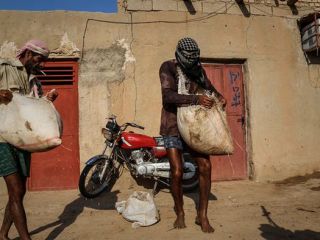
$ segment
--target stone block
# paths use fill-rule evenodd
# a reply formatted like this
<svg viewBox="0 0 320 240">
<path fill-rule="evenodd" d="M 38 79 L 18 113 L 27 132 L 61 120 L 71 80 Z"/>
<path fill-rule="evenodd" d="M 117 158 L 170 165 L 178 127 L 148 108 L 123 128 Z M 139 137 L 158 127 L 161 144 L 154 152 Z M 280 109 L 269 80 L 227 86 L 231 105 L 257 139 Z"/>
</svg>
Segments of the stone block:
<svg viewBox="0 0 320 240">
<path fill-rule="evenodd" d="M 288 6 L 287 7 L 283 8 L 285 7 L 272 7 L 273 16 L 280 16 L 293 17 L 293 16 L 292 12 Z"/>
<path fill-rule="evenodd" d="M 285 5 L 287 5 L 287 1 L 282 1 L 278 0 L 278 2 L 280 6 Z"/>
<path fill-rule="evenodd" d="M 153 0 L 153 10 L 158 11 L 158 10 L 167 11 L 177 11 L 177 5 L 178 5 L 176 0 Z"/>
<path fill-rule="evenodd" d="M 211 3 L 222 2 L 220 1 L 228 2 L 225 0 L 226 1 L 223 0 L 203 0 L 202 3 Z"/>
<path fill-rule="evenodd" d="M 152 0 L 127 0 L 127 10 L 130 11 L 151 11 L 152 9 Z"/>
<path fill-rule="evenodd" d="M 239 7 L 238 4 L 229 3 L 228 2 L 226 7 L 227 9 L 227 14 L 230 14 L 243 15 L 243 13 Z M 249 11 L 250 11 L 250 6 L 249 4 L 245 4 L 246 9 Z"/>
<path fill-rule="evenodd" d="M 226 13 L 226 3 L 224 2 L 216 2 L 212 3 L 208 2 L 204 2 L 202 5 L 203 11 L 205 13 Z"/>
<path fill-rule="evenodd" d="M 301 17 L 305 15 L 307 15 L 311 13 L 313 13 L 317 10 L 316 9 L 310 8 L 298 8 L 299 13 L 299 17 L 300 15 Z"/>
<path fill-rule="evenodd" d="M 251 4 L 250 7 L 250 13 L 253 15 L 257 15 L 272 16 L 272 8 L 271 6 L 267 6 L 263 4 Z"/>
<path fill-rule="evenodd" d="M 178 11 L 187 11 L 191 12 L 193 11 L 198 12 L 202 12 L 202 3 L 199 1 L 193 2 L 195 1 L 189 2 L 191 1 L 184 1 L 182 0 L 177 2 L 178 6 Z"/>
</svg>

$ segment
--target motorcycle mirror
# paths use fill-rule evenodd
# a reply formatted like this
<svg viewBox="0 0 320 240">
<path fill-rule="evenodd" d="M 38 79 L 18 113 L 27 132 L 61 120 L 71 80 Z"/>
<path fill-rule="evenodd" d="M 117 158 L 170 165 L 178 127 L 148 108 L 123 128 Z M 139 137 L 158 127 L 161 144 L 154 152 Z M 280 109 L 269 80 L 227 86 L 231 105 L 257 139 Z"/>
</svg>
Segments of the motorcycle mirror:
<svg viewBox="0 0 320 240">
<path fill-rule="evenodd" d="M 112 114 L 110 116 L 105 119 L 116 119 L 116 115 Z"/>
</svg>

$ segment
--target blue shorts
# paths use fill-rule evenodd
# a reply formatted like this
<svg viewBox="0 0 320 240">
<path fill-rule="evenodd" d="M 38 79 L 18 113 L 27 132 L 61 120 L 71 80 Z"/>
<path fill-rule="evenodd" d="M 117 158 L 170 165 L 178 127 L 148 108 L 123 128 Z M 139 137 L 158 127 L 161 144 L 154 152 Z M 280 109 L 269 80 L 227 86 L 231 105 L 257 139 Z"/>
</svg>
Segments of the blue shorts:
<svg viewBox="0 0 320 240">
<path fill-rule="evenodd" d="M 209 156 L 198 152 L 189 147 L 179 136 L 162 136 L 164 141 L 164 147 L 167 148 L 176 148 L 184 152 L 186 152 L 190 154 L 194 157 L 199 157 L 204 158 L 209 160 Z"/>
<path fill-rule="evenodd" d="M 179 138 L 181 137 L 175 136 L 163 136 L 164 144 L 165 148 L 176 148 L 182 150 L 183 150 L 183 144 L 181 139 Z"/>
</svg>

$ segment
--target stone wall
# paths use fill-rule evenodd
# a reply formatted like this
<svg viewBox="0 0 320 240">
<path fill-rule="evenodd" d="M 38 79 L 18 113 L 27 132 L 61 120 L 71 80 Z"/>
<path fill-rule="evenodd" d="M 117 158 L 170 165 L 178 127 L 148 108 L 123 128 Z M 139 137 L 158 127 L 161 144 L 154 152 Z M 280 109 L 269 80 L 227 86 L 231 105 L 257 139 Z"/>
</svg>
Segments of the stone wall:
<svg viewBox="0 0 320 240">
<path fill-rule="evenodd" d="M 119 11 L 167 11 L 184 12 L 210 14 L 242 14 L 244 10 L 251 15 L 274 16 L 284 16 L 291 17 L 293 14 L 294 10 L 287 5 L 287 1 L 277 0 L 243 0 L 245 6 L 242 12 L 235 0 L 224 1 L 218 0 L 191 0 L 187 1 L 179 0 L 118 0 L 118 5 Z M 294 14 L 301 16 L 311 12 L 320 10 L 320 0 L 311 0 L 301 1 L 299 0 L 295 5 L 298 14 Z"/>
<path fill-rule="evenodd" d="M 303 12 L 313 11 L 316 7 L 298 6 L 304 2 L 297 2 L 299 15 L 293 15 L 291 10 L 284 2 L 279 2 L 279 6 L 273 6 L 273 2 L 269 3 L 245 2 L 251 16 L 244 16 L 243 12 L 235 2 L 195 1 L 193 7 L 201 10 L 191 13 L 181 1 L 119 1 L 119 13 L 115 14 L 69 12 L 63 11 L 39 12 L 17 11 L 1 11 L 0 18 L 1 27 L 0 44 L 6 41 L 15 43 L 18 47 L 31 38 L 39 38 L 47 41 L 51 49 L 56 49 L 65 33 L 81 52 L 79 60 L 80 70 L 79 76 L 80 140 L 80 148 L 81 168 L 89 157 L 99 153 L 103 146 L 103 139 L 99 132 L 105 121 L 105 117 L 112 113 L 119 117 L 119 122 L 133 121 L 146 127 L 145 134 L 158 135 L 160 122 L 161 96 L 158 72 L 162 62 L 173 57 L 177 40 L 185 36 L 195 37 L 201 48 L 202 57 L 212 59 L 245 59 L 244 66 L 248 116 L 248 127 L 247 135 L 252 137 L 248 145 L 248 153 L 252 168 L 251 174 L 257 181 L 272 181 L 320 170 L 320 155 L 318 151 L 320 130 L 320 110 L 318 106 L 320 99 L 320 76 L 319 65 L 308 65 L 301 48 L 300 33 L 297 24 L 297 20 Z M 218 5 L 222 7 L 220 14 L 209 14 L 218 10 Z M 166 6 L 171 7 L 167 10 L 159 11 Z M 162 8 L 160 2 L 168 2 Z M 134 7 L 135 3 L 141 6 Z M 152 9 L 157 6 L 158 10 Z"/>
</svg>

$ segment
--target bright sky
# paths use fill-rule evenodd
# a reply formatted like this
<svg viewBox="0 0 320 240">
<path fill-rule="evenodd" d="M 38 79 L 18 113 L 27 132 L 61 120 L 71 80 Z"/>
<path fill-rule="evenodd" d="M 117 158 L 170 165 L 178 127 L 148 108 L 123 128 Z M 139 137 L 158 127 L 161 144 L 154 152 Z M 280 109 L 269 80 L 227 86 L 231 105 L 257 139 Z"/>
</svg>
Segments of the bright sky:
<svg viewBox="0 0 320 240">
<path fill-rule="evenodd" d="M 0 0 L 0 10 L 28 10 L 35 11 L 58 10 L 65 10 L 78 11 L 101 12 L 117 12 L 117 0 L 41 0 Z"/>
</svg>

